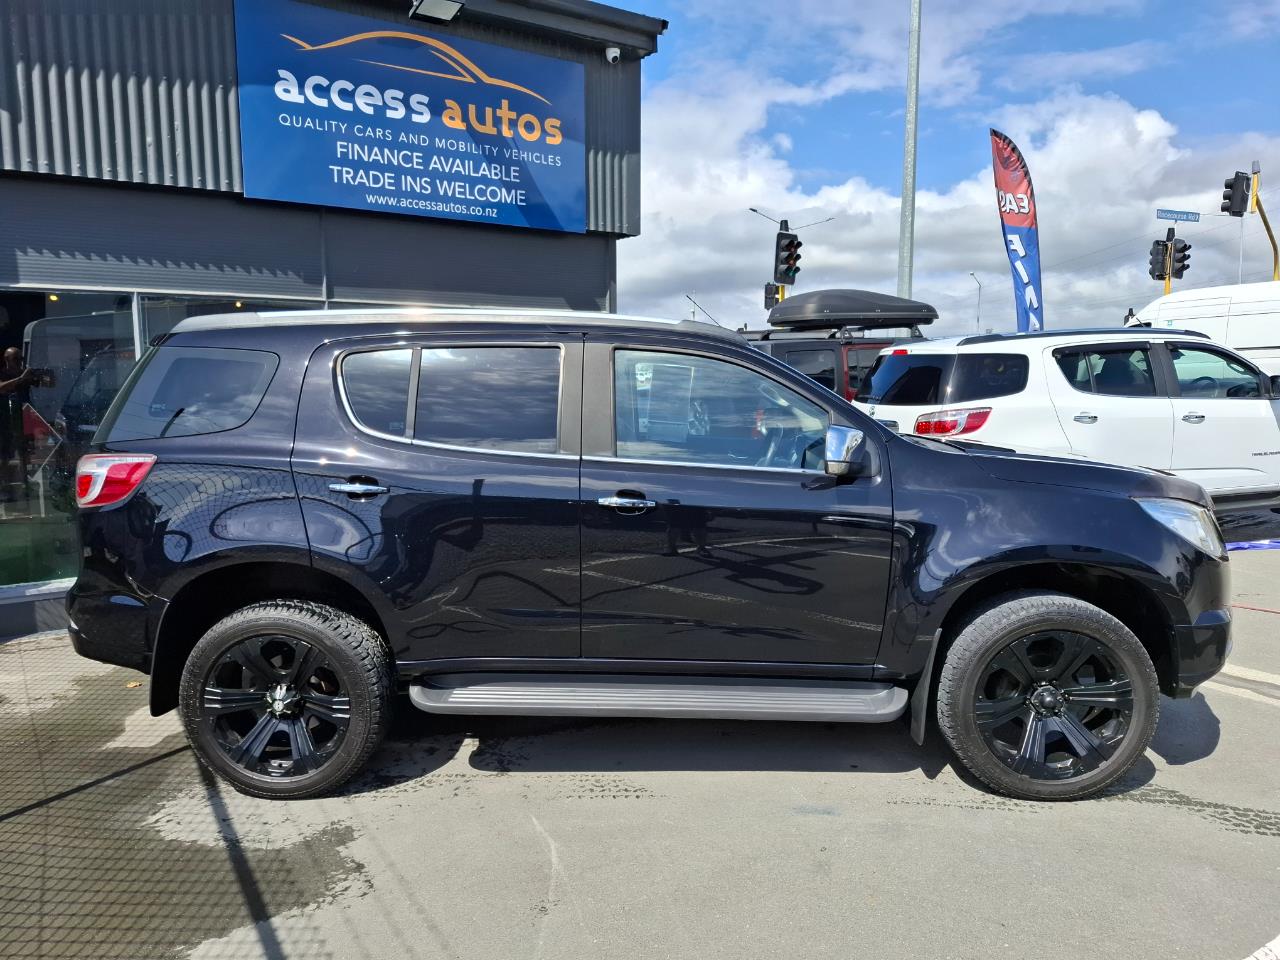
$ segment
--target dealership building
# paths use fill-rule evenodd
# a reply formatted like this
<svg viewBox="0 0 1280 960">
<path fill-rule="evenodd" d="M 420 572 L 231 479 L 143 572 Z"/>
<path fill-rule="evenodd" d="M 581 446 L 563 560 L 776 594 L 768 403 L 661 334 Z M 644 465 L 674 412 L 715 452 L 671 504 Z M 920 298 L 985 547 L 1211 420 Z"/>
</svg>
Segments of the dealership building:
<svg viewBox="0 0 1280 960">
<path fill-rule="evenodd" d="M 240 310 L 456 304 L 598 310 L 616 307 L 616 244 L 640 231 L 640 69 L 667 25 L 662 20 L 582 0 L 0 0 L 0 350 L 7 354 L 0 375 L 0 638 L 62 625 L 61 598 L 77 565 L 71 471 L 112 397 L 148 342 L 187 316 Z M 32 378 L 12 383 L 24 367 Z"/>
</svg>

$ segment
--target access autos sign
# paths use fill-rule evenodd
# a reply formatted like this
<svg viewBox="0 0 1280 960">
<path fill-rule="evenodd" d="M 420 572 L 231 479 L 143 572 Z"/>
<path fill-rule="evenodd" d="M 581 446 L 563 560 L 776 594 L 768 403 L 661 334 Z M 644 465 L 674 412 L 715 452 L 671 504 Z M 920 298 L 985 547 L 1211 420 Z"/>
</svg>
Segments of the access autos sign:
<svg viewBox="0 0 1280 960">
<path fill-rule="evenodd" d="M 581 64 L 452 37 L 445 39 L 408 25 L 346 14 L 290 0 L 235 0 L 244 193 L 248 197 L 575 232 L 586 228 L 584 72 Z"/>
</svg>

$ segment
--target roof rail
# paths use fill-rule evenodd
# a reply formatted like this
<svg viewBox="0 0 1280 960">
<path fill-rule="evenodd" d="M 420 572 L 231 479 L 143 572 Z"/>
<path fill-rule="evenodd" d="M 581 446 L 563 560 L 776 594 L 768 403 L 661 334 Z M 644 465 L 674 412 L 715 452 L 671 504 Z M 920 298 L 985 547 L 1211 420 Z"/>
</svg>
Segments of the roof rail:
<svg viewBox="0 0 1280 960">
<path fill-rule="evenodd" d="M 1206 339 L 1213 339 L 1204 332 L 1176 329 L 1126 328 L 1082 328 L 1055 330 L 1043 330 L 1033 333 L 995 333 L 962 338 L 957 345 L 966 345 L 996 343 L 1017 340 L 1067 336 L 1112 337 L 1134 339 L 1153 334 L 1196 337 Z"/>
</svg>

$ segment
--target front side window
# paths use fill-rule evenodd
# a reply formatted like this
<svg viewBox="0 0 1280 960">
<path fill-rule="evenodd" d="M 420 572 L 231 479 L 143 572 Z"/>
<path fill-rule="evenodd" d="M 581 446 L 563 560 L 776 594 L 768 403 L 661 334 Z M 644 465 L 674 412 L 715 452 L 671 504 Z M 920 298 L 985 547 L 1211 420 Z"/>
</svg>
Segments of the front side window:
<svg viewBox="0 0 1280 960">
<path fill-rule="evenodd" d="M 1214 351 L 1170 344 L 1168 349 L 1172 360 L 1181 396 L 1193 398 L 1257 398 L 1263 395 L 1260 378 L 1255 370 L 1238 360 Z"/>
<path fill-rule="evenodd" d="M 527 453 L 553 453 L 557 452 L 561 363 L 559 347 L 526 346 L 423 348 L 414 435 L 415 440 L 454 446 Z"/>
<path fill-rule="evenodd" d="M 724 361 L 683 354 L 628 350 L 615 352 L 615 451 L 619 458 L 724 466 L 806 469 L 821 469 L 828 413 L 821 407 L 758 372 Z"/>
<path fill-rule="evenodd" d="M 1066 380 L 1078 391 L 1113 396 L 1155 396 L 1157 392 L 1149 352 L 1146 348 L 1125 347 L 1114 349 L 1100 349 L 1082 348 L 1055 352 L 1055 359 Z"/>
<path fill-rule="evenodd" d="M 835 369 L 835 351 L 826 349 L 819 350 L 791 350 L 786 353 L 785 362 L 793 368 L 831 390 L 836 390 Z"/>
</svg>

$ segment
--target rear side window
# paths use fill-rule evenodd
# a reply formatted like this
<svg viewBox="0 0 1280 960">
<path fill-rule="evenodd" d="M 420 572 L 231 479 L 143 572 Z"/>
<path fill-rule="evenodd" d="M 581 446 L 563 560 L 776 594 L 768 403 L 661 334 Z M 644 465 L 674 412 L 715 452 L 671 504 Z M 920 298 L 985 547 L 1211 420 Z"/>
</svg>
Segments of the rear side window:
<svg viewBox="0 0 1280 960">
<path fill-rule="evenodd" d="M 350 354 L 342 360 L 342 374 L 344 390 L 351 413 L 357 423 L 371 431 L 401 438 L 406 434 L 413 350 L 408 348 L 371 351 Z"/>
<path fill-rule="evenodd" d="M 963 403 L 1014 395 L 1024 390 L 1027 384 L 1029 366 L 1028 357 L 1020 354 L 959 354 L 957 358 L 947 398 L 947 403 Z"/>
<path fill-rule="evenodd" d="M 1054 357 L 1065 378 L 1076 389 L 1084 392 L 1116 396 L 1155 396 L 1157 391 L 1148 349 L 1127 347 L 1116 349 L 1091 349 L 1087 348 L 1057 351 Z"/>
<path fill-rule="evenodd" d="M 817 350 L 793 350 L 786 353 L 785 362 L 794 368 L 830 390 L 836 390 L 836 373 L 835 369 L 836 359 L 835 351 L 827 349 Z"/>
<path fill-rule="evenodd" d="M 234 429 L 246 423 L 256 411 L 280 362 L 275 354 L 257 350 L 187 347 L 160 347 L 152 351 L 137 368 L 110 408 L 95 439 L 100 442 L 116 442 L 209 434 Z"/>
<path fill-rule="evenodd" d="M 926 405 L 938 403 L 941 398 L 955 359 L 954 355 L 913 353 L 901 352 L 880 355 L 860 385 L 855 398 L 861 402 L 875 404 Z"/>
<path fill-rule="evenodd" d="M 556 347 L 502 347 L 423 349 L 414 436 L 416 440 L 462 447 L 529 453 L 555 453 L 558 449 L 560 373 L 560 349 Z"/>
</svg>

